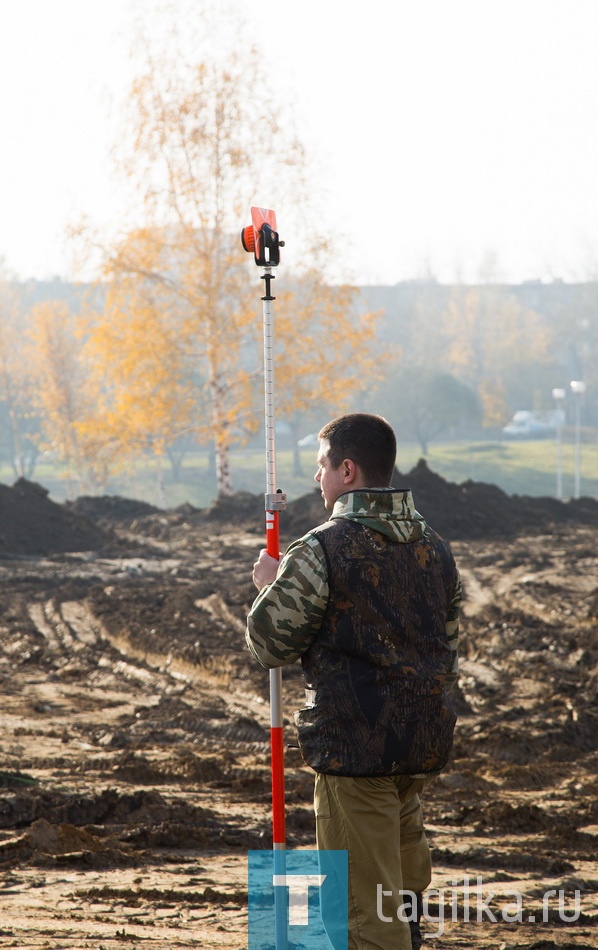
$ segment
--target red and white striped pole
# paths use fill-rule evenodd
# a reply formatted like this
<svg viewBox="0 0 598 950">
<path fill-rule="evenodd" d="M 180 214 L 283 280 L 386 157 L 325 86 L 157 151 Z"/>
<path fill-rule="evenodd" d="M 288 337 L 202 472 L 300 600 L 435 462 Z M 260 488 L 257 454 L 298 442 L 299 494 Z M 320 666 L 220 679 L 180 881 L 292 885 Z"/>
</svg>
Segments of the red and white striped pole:
<svg viewBox="0 0 598 950">
<path fill-rule="evenodd" d="M 263 305 L 266 454 L 266 488 L 265 501 L 266 523 L 266 548 L 269 555 L 278 560 L 280 555 L 279 536 L 279 516 L 286 504 L 286 498 L 276 487 L 275 413 L 274 408 L 274 364 L 273 341 L 273 316 L 272 303 L 275 298 L 271 294 L 271 268 L 265 267 L 263 278 L 266 282 L 266 295 L 262 297 Z M 273 822 L 273 849 L 277 850 L 286 848 L 284 785 L 284 750 L 282 696 L 282 676 L 280 667 L 270 670 L 270 708 Z"/>
<path fill-rule="evenodd" d="M 266 475 L 265 511 L 266 525 L 266 549 L 268 554 L 277 560 L 280 556 L 279 535 L 279 514 L 286 506 L 286 496 L 277 488 L 276 467 L 274 365 L 274 334 L 273 297 L 270 283 L 275 279 L 271 269 L 279 263 L 279 247 L 285 245 L 278 238 L 275 214 L 271 210 L 252 207 L 252 224 L 242 231 L 242 243 L 245 250 L 254 252 L 256 263 L 264 268 L 265 293 L 263 298 L 264 382 L 265 404 Z M 286 824 L 285 819 L 284 766 L 284 741 L 282 695 L 282 673 L 280 668 L 269 670 L 272 804 L 273 874 L 285 875 Z M 275 950 L 288 950 L 286 888 L 275 887 Z"/>
</svg>

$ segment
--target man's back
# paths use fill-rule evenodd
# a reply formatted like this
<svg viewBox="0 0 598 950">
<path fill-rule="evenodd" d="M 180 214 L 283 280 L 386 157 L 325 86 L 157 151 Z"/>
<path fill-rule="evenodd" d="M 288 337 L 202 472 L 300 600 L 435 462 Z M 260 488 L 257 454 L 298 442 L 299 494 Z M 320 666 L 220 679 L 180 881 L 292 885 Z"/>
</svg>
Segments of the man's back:
<svg viewBox="0 0 598 950">
<path fill-rule="evenodd" d="M 420 520 L 410 541 L 405 520 L 400 532 L 376 530 L 373 509 L 366 523 L 337 518 L 313 532 L 325 553 L 329 590 L 327 608 L 318 637 L 302 657 L 307 695 L 311 701 L 296 716 L 303 756 L 314 769 L 334 774 L 363 775 L 418 774 L 440 770 L 449 756 L 455 717 L 446 691 L 454 677 L 455 651 L 447 633 L 447 621 L 458 584 L 458 574 L 448 545 Z M 399 500 L 404 492 L 385 493 L 385 502 Z M 357 497 L 367 501 L 368 493 Z"/>
</svg>

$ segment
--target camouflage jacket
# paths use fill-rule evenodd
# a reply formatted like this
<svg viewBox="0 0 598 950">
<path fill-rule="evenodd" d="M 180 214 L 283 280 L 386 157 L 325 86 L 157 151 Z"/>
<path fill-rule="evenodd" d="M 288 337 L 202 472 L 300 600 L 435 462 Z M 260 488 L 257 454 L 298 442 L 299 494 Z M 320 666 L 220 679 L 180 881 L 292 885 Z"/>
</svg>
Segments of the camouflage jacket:
<svg viewBox="0 0 598 950">
<path fill-rule="evenodd" d="M 252 654 L 266 667 L 281 666 L 302 658 L 306 681 L 307 703 L 296 716 L 300 743 L 306 761 L 317 770 L 343 774 L 429 773 L 441 768 L 448 755 L 454 719 L 445 693 L 457 676 L 457 638 L 461 587 L 449 546 L 425 525 L 408 491 L 370 490 L 345 494 L 336 503 L 330 520 L 291 545 L 281 563 L 276 580 L 259 594 L 248 617 L 247 641 Z"/>
</svg>

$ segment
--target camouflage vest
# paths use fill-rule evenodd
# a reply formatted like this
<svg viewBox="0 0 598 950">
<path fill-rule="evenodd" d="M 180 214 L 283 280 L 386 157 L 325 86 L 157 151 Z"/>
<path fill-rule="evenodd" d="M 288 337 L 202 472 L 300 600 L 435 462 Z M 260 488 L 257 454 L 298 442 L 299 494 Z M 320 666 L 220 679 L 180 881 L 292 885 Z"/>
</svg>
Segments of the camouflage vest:
<svg viewBox="0 0 598 950">
<path fill-rule="evenodd" d="M 300 746 L 306 762 L 317 771 L 341 775 L 364 776 L 437 772 L 448 760 L 456 717 L 444 685 L 452 657 L 444 626 L 458 575 L 449 546 L 429 527 L 421 540 L 399 544 L 371 528 L 347 519 L 332 520 L 314 532 L 325 553 L 328 565 L 329 601 L 319 636 L 302 658 L 308 702 L 296 715 Z"/>
</svg>

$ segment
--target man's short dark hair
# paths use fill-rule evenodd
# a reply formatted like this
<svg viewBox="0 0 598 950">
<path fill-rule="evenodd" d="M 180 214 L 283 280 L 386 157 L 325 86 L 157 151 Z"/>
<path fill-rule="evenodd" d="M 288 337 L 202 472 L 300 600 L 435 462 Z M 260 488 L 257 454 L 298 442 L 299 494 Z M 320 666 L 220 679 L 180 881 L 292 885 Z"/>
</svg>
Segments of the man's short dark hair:
<svg viewBox="0 0 598 950">
<path fill-rule="evenodd" d="M 388 487 L 392 479 L 396 457 L 396 440 L 392 427 L 382 416 L 364 413 L 352 413 L 335 418 L 325 425 L 318 434 L 318 438 L 328 440 L 330 445 L 328 456 L 332 466 L 335 470 L 346 457 L 360 467 L 368 487 Z"/>
</svg>

